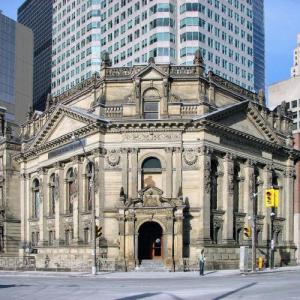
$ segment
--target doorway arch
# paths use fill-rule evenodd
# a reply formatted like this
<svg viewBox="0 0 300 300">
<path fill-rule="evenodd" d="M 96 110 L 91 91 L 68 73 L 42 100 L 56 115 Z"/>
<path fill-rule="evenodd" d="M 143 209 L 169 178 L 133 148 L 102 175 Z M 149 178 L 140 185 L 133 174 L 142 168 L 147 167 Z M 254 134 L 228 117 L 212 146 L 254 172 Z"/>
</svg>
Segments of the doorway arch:
<svg viewBox="0 0 300 300">
<path fill-rule="evenodd" d="M 150 221 L 142 224 L 139 229 L 138 234 L 139 232 L 138 239 L 138 258 L 140 262 L 147 259 L 163 259 L 163 230 L 161 226 L 156 222 Z"/>
</svg>

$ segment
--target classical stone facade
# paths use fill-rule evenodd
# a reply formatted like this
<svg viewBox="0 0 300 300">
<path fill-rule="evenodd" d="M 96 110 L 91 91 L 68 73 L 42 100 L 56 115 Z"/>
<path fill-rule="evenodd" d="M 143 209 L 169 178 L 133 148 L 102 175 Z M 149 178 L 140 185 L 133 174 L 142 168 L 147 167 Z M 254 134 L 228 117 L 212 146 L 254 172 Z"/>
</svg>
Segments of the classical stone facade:
<svg viewBox="0 0 300 300">
<path fill-rule="evenodd" d="M 20 255 L 27 248 L 37 249 L 36 259 L 38 268 L 87 269 L 91 266 L 91 200 L 95 199 L 96 222 L 102 227 L 102 234 L 97 243 L 97 256 L 100 269 L 132 270 L 145 259 L 161 260 L 166 268 L 176 270 L 197 268 L 197 256 L 201 247 L 206 247 L 207 264 L 208 268 L 233 268 L 238 266 L 240 245 L 249 245 L 251 241 L 243 236 L 243 227 L 249 223 L 254 200 L 258 202 L 256 207 L 259 253 L 268 259 L 270 236 L 270 211 L 264 205 L 264 190 L 271 185 L 277 185 L 280 190 L 280 204 L 276 214 L 274 232 L 276 239 L 276 263 L 294 263 L 295 249 L 293 238 L 293 208 L 294 162 L 298 154 L 292 147 L 291 122 L 284 104 L 271 112 L 266 106 L 263 95 L 256 95 L 211 73 L 205 76 L 202 58 L 197 51 L 193 66 L 156 65 L 151 58 L 148 65 L 117 68 L 110 67 L 109 57 L 105 54 L 100 73 L 58 97 L 48 99 L 47 109 L 43 114 L 31 113 L 27 122 L 22 128 L 22 152 L 17 158 L 21 166 L 21 237 L 24 247 L 20 249 Z"/>
<path fill-rule="evenodd" d="M 19 165 L 14 161 L 13 157 L 20 153 L 21 147 L 20 141 L 17 136 L 17 125 L 7 121 L 5 117 L 6 109 L 4 108 L 0 108 L 0 260 L 4 257 L 18 255 L 20 239 L 20 206 L 19 200 L 20 196 L 19 185 L 20 180 L 19 175 Z"/>
</svg>

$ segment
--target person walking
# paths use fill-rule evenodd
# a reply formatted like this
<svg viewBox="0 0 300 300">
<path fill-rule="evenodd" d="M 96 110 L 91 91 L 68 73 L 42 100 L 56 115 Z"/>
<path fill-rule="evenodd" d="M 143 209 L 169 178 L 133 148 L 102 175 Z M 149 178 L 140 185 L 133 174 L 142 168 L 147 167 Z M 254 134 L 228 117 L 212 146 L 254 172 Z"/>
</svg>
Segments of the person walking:
<svg viewBox="0 0 300 300">
<path fill-rule="evenodd" d="M 204 275 L 205 261 L 206 259 L 204 253 L 204 249 L 201 249 L 199 256 L 199 266 L 200 276 L 203 276 Z"/>
</svg>

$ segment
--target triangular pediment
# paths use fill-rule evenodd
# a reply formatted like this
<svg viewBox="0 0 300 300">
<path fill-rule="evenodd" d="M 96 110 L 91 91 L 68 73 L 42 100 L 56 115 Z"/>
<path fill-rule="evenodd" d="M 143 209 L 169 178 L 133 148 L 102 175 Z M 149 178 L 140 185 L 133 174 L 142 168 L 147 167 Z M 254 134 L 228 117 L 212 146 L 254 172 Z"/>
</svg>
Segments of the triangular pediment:
<svg viewBox="0 0 300 300">
<path fill-rule="evenodd" d="M 151 63 L 143 69 L 138 72 L 134 77 L 137 78 L 141 78 L 145 80 L 158 80 L 167 77 L 167 74 L 157 66 L 155 64 Z"/>
<path fill-rule="evenodd" d="M 72 131 L 74 131 L 87 125 L 86 123 L 77 120 L 68 116 L 62 116 L 59 121 L 57 125 L 52 130 L 45 142 L 49 142 L 54 140 Z"/>
<path fill-rule="evenodd" d="M 35 138 L 31 144 L 30 149 L 33 149 L 41 145 L 45 145 L 54 141 L 60 139 L 64 136 L 88 126 L 96 121 L 93 115 L 83 112 L 61 105 L 54 110 L 51 115 L 46 122 L 40 129 L 37 133 Z"/>
<path fill-rule="evenodd" d="M 280 140 L 277 135 L 260 113 L 249 101 L 245 101 L 240 103 L 229 106 L 218 110 L 206 116 L 205 119 L 213 121 L 218 124 L 232 129 L 243 133 L 244 134 L 253 136 L 264 141 L 280 143 Z"/>
</svg>

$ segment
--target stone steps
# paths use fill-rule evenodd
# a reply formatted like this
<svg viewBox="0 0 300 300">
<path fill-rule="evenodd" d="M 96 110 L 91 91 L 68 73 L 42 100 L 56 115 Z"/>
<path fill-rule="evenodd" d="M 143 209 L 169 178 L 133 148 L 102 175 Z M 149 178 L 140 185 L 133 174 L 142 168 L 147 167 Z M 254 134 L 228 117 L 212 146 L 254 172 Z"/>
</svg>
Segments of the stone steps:
<svg viewBox="0 0 300 300">
<path fill-rule="evenodd" d="M 138 272 L 168 272 L 168 270 L 164 265 L 162 260 L 142 260 L 142 261 L 139 267 L 136 267 L 135 271 Z"/>
</svg>

